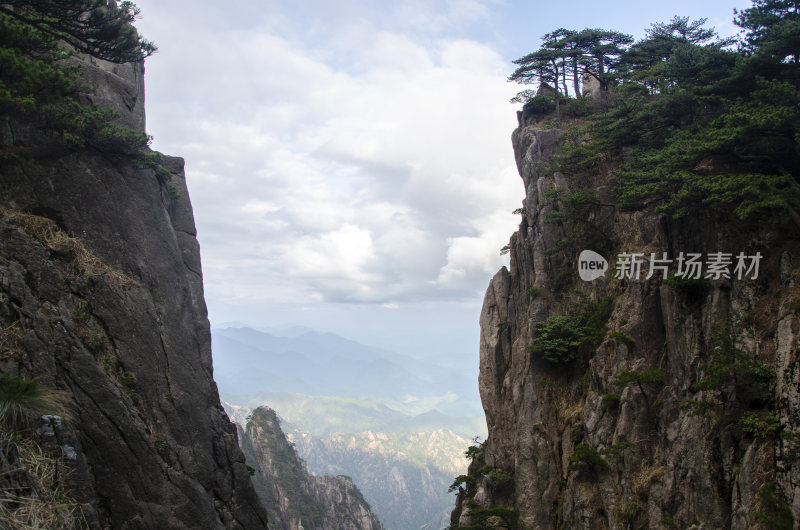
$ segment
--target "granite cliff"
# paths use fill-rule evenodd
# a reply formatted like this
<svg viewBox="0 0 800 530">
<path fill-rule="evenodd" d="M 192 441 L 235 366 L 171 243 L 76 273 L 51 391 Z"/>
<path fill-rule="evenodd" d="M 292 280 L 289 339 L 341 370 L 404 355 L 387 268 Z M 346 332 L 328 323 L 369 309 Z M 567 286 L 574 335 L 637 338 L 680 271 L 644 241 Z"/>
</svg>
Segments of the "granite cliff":
<svg viewBox="0 0 800 530">
<path fill-rule="evenodd" d="M 263 503 L 267 507 L 271 527 L 293 530 L 382 530 L 383 527 L 350 477 L 342 475 L 335 476 L 327 475 L 317 476 L 309 474 L 305 463 L 283 433 L 276 413 L 267 407 L 259 407 L 250 414 L 245 428 L 240 430 L 241 445 L 252 469 L 254 485 Z"/>
<path fill-rule="evenodd" d="M 625 212 L 615 205 L 612 183 L 613 160 L 602 162 L 595 172 L 582 174 L 546 173 L 546 164 L 557 151 L 562 130 L 523 112 L 511 139 L 525 190 L 521 224 L 510 240 L 510 269 L 502 268 L 489 283 L 480 317 L 480 391 L 489 429 L 488 440 L 467 452 L 472 459 L 468 475 L 459 477 L 461 485 L 451 527 L 562 528 L 789 528 L 800 519 L 800 466 L 797 459 L 800 413 L 798 341 L 800 295 L 797 232 L 795 225 L 730 222 L 724 225 L 707 210 L 677 220 L 650 207 Z M 675 259 L 681 252 L 762 254 L 759 275 L 680 281 L 658 273 L 647 279 L 651 252 L 660 259 L 663 252 Z M 606 275 L 589 282 L 579 279 L 578 254 L 585 249 L 596 251 L 610 262 Z M 580 215 L 581 229 L 562 221 L 569 216 L 567 195 L 588 188 L 596 199 Z M 645 258 L 641 276 L 615 278 L 624 254 L 641 253 Z"/>
<path fill-rule="evenodd" d="M 358 485 L 386 528 L 396 530 L 430 528 L 439 528 L 448 525 L 452 496 L 448 491 L 453 476 L 464 472 L 466 463 L 462 455 L 468 441 L 449 430 L 439 430 L 428 432 L 383 432 L 337 433 L 321 438 L 297 430 L 289 431 L 292 440 L 312 471 L 318 474 L 344 474 L 350 476 Z"/>
<path fill-rule="evenodd" d="M 62 405 L 49 412 L 34 438 L 59 471 L 49 485 L 74 501 L 74 517 L 92 528 L 266 528 L 266 513 L 258 501 L 237 442 L 236 428 L 223 411 L 212 375 L 210 331 L 204 299 L 199 247 L 181 159 L 148 153 L 149 161 L 159 160 L 157 169 L 134 158 L 89 147 L 57 143 L 38 121 L 4 110 L 0 118 L 0 331 L 2 373 L 31 380 L 61 396 Z M 92 87 L 79 98 L 117 111 L 119 124 L 144 132 L 143 64 L 118 64 L 73 58 Z M 24 479 L 14 498 L 4 500 L 3 509 L 13 510 L 38 495 Z M 21 462 L 4 429 L 3 469 L 15 473 Z"/>
</svg>

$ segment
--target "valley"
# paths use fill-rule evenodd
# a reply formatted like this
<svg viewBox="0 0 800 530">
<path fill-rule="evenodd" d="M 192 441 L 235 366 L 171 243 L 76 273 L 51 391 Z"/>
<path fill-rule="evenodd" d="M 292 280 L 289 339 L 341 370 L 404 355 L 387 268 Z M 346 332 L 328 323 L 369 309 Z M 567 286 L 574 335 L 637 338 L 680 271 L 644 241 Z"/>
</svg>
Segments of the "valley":
<svg viewBox="0 0 800 530">
<path fill-rule="evenodd" d="M 468 463 L 463 454 L 473 438 L 485 438 L 486 426 L 477 393 L 476 375 L 453 369 L 443 364 L 364 345 L 336 335 L 298 326 L 268 333 L 243 326 L 212 329 L 215 377 L 225 409 L 231 419 L 244 428 L 257 408 L 266 406 L 275 411 L 282 430 L 312 475 L 350 477 L 387 530 L 438 529 L 448 526 L 454 495 L 447 491 L 455 476 L 465 473 Z"/>
</svg>

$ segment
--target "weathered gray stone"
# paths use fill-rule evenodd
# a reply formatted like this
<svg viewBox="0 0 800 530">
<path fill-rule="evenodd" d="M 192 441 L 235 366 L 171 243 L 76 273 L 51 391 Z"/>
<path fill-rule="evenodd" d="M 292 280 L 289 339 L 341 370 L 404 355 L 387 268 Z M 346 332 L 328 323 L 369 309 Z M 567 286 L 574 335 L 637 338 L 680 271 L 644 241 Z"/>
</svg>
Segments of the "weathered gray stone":
<svg viewBox="0 0 800 530">
<path fill-rule="evenodd" d="M 735 425 L 718 425 L 713 415 L 693 415 L 686 403 L 711 395 L 692 388 L 716 343 L 716 335 L 727 320 L 734 321 L 740 349 L 775 369 L 774 402 L 769 406 L 779 416 L 784 432 L 800 432 L 800 372 L 798 354 L 797 267 L 792 263 L 797 236 L 754 226 L 720 226 L 699 212 L 695 218 L 676 222 L 651 210 L 625 212 L 615 209 L 610 171 L 576 176 L 539 174 L 540 164 L 555 153 L 560 130 L 539 130 L 524 121 L 512 136 L 515 158 L 526 191 L 524 216 L 518 232 L 511 236 L 511 270 L 501 269 L 489 283 L 481 314 L 479 386 L 490 435 L 469 470 L 475 475 L 482 466 L 513 470 L 513 492 L 492 495 L 482 477 L 474 490 L 460 492 L 452 521 L 470 525 L 468 499 L 485 507 L 502 506 L 516 510 L 523 528 L 659 528 L 667 517 L 683 529 L 699 521 L 703 528 L 757 528 L 756 513 L 762 509 L 757 492 L 767 483 L 777 483 L 796 519 L 800 521 L 800 466 L 796 463 L 800 443 L 773 435 L 758 439 L 744 433 Z M 765 255 L 758 280 L 713 280 L 710 290 L 693 295 L 662 283 L 660 276 L 637 281 L 613 279 L 613 271 L 589 284 L 578 280 L 576 258 L 582 248 L 593 249 L 610 259 L 622 252 L 667 253 L 674 258 L 678 252 L 759 251 Z M 580 300 L 570 291 L 577 288 L 591 298 L 613 296 L 615 309 L 607 325 L 630 339 L 608 338 L 571 365 L 555 367 L 525 351 L 536 335 L 536 326 L 549 316 L 567 314 Z M 595 190 L 598 204 L 587 219 L 605 238 L 580 240 L 581 232 L 569 233 L 573 239 L 564 251 L 552 251 L 567 229 L 547 221 L 548 213 L 561 206 L 544 192 L 556 186 L 568 192 L 588 186 Z M 588 476 L 568 471 L 569 458 L 581 440 L 605 455 L 611 469 Z M 624 370 L 642 371 L 663 368 L 665 384 L 619 386 L 613 381 Z M 603 405 L 605 394 L 620 394 L 618 405 Z M 577 246 L 592 240 L 592 246 Z"/>
<path fill-rule="evenodd" d="M 305 463 L 283 433 L 276 413 L 267 407 L 256 408 L 247 422 L 246 428 L 239 427 L 239 437 L 248 462 L 254 470 L 254 480 L 261 499 L 268 510 L 271 527 L 292 530 L 383 530 L 383 526 L 374 514 L 351 478 L 343 475 L 335 476 L 328 475 L 316 476 L 309 474 Z"/>
<path fill-rule="evenodd" d="M 12 356 L 0 361 L 0 370 L 36 379 L 44 386 L 61 390 L 68 396 L 70 416 L 60 426 L 53 416 L 46 416 L 42 434 L 62 450 L 72 471 L 69 480 L 74 497 L 85 505 L 83 511 L 91 528 L 195 529 L 200 528 L 266 528 L 266 513 L 258 501 L 237 442 L 237 431 L 222 409 L 212 374 L 210 333 L 203 293 L 199 249 L 181 158 L 166 157 L 163 164 L 173 175 L 170 182 L 161 182 L 152 169 L 142 169 L 132 159 L 91 150 L 37 149 L 47 138 L 30 125 L 2 116 L 7 133 L 0 134 L 1 147 L 26 146 L 17 160 L 4 160 L 0 171 L 0 331 L 12 325 L 24 332 Z M 100 62 L 80 66 L 96 90 L 85 99 L 119 110 L 121 123 L 144 131 L 142 65 L 113 65 Z M 170 194 L 169 185 L 179 192 Z"/>
</svg>

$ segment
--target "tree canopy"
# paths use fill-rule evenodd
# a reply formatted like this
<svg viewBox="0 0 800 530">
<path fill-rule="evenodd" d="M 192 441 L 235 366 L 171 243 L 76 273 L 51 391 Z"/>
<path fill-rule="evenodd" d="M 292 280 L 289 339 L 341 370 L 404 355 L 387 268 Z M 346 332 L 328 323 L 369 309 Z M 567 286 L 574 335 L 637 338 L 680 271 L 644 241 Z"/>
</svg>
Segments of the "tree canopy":
<svg viewBox="0 0 800 530">
<path fill-rule="evenodd" d="M 140 11 L 129 1 L 117 3 L 104 0 L 0 0 L 0 112 L 35 120 L 56 136 L 55 140 L 67 145 L 77 146 L 90 145 L 109 150 L 136 151 L 150 142 L 146 135 L 114 124 L 115 114 L 110 110 L 81 102 L 78 94 L 92 91 L 84 82 L 76 62 L 66 61 L 75 53 L 85 53 L 92 57 L 118 63 L 141 61 L 156 50 L 154 45 L 141 37 L 131 24 Z"/>
<path fill-rule="evenodd" d="M 742 46 L 749 54 L 758 52 L 780 62 L 790 61 L 796 64 L 800 63 L 800 0 L 753 0 L 753 6 L 741 11 L 735 10 L 735 23 L 747 32 Z"/>
<path fill-rule="evenodd" d="M 565 67 L 574 64 L 575 71 L 596 76 L 606 96 L 589 110 L 582 123 L 575 124 L 562 137 L 562 146 L 550 169 L 569 173 L 594 170 L 601 160 L 618 160 L 615 172 L 618 204 L 628 208 L 641 208 L 654 204 L 658 209 L 679 217 L 710 205 L 741 218 L 791 219 L 800 227 L 800 71 L 800 1 L 754 0 L 752 7 L 736 12 L 734 22 L 744 30 L 740 39 L 719 39 L 703 18 L 695 21 L 677 16 L 668 22 L 651 24 L 642 40 L 636 42 L 621 33 L 592 29 L 577 31 L 560 29 L 544 37 L 542 48 L 515 61 L 519 67 L 508 79 L 522 83 L 546 82 L 561 76 L 558 98 L 569 107 L 564 78 Z M 523 91 L 519 98 L 532 111 L 550 108 L 532 91 Z M 575 98 L 581 98 L 577 74 L 573 79 Z"/>
<path fill-rule="evenodd" d="M 141 60 L 155 52 L 155 45 L 139 36 L 132 24 L 139 11 L 131 1 L 123 1 L 118 4 L 104 0 L 3 0 L 0 4 L 0 13 L 13 18 L 59 40 L 63 41 L 76 50 L 107 61 L 122 63 Z"/>
<path fill-rule="evenodd" d="M 527 84 L 537 81 L 551 84 L 560 94 L 568 95 L 567 76 L 569 72 L 576 97 L 581 97 L 580 87 L 580 79 L 583 74 L 591 75 L 599 81 L 602 86 L 607 86 L 609 79 L 607 73 L 615 68 L 623 52 L 622 46 L 629 44 L 634 40 L 631 36 L 617 32 L 599 29 L 587 29 L 576 31 L 560 28 L 543 36 L 543 46 L 538 50 L 514 61 L 519 67 L 509 76 L 509 80 Z"/>
</svg>

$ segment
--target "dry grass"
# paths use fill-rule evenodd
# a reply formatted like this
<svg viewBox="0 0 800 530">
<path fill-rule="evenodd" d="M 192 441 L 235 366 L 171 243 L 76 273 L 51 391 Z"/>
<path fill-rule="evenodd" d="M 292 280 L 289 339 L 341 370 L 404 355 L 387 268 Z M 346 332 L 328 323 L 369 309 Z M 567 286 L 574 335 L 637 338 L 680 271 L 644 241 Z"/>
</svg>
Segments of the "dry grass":
<svg viewBox="0 0 800 530">
<path fill-rule="evenodd" d="M 136 284 L 133 279 L 107 265 L 87 248 L 80 239 L 70 236 L 58 227 L 55 222 L 45 217 L 30 214 L 0 206 L 0 217 L 10 219 L 27 233 L 38 240 L 51 250 L 60 254 L 71 256 L 77 267 L 84 275 L 105 276 L 115 285 L 119 287 L 130 287 Z"/>
<path fill-rule="evenodd" d="M 669 472 L 671 468 L 666 466 L 645 465 L 636 472 L 632 478 L 632 484 L 634 492 L 642 497 L 646 497 L 652 485 L 652 483 Z"/>
<path fill-rule="evenodd" d="M 75 523 L 81 507 L 75 502 L 68 502 L 51 499 L 41 499 L 34 497 L 27 497 L 10 494 L 0 494 L 0 527 L 9 529 L 28 530 L 69 530 L 81 527 Z"/>
<path fill-rule="evenodd" d="M 63 530 L 85 527 L 81 515 L 81 506 L 67 495 L 60 484 L 66 478 L 64 467 L 59 460 L 46 453 L 38 444 L 31 440 L 22 438 L 14 441 L 6 439 L 6 443 L 14 445 L 18 456 L 15 470 L 22 477 L 21 486 L 0 491 L 0 528 L 27 530 Z"/>
<path fill-rule="evenodd" d="M 23 350 L 23 340 L 25 336 L 25 332 L 20 323 L 18 321 L 9 325 L 4 328 L 0 329 L 0 362 L 21 354 Z"/>
<path fill-rule="evenodd" d="M 579 402 L 567 407 L 563 408 L 560 416 L 560 420 L 563 424 L 568 425 L 573 425 L 578 423 L 582 420 L 584 407 L 584 402 Z"/>
<path fill-rule="evenodd" d="M 16 444 L 18 455 L 18 463 L 27 471 L 33 474 L 37 479 L 38 485 L 45 489 L 53 489 L 57 486 L 59 470 L 57 460 L 46 453 L 42 449 L 38 444 L 31 440 L 27 439 L 21 439 Z"/>
</svg>

